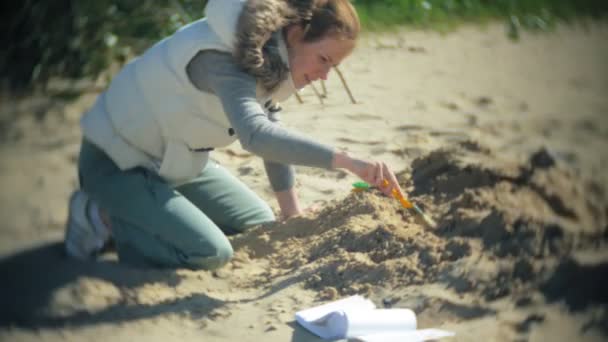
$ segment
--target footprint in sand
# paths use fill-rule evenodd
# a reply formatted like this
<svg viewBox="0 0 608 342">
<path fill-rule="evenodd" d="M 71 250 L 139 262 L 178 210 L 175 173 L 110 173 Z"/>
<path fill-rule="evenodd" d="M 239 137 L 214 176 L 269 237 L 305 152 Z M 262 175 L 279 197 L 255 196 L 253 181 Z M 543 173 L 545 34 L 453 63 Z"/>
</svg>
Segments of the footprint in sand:
<svg viewBox="0 0 608 342">
<path fill-rule="evenodd" d="M 470 140 L 470 138 L 466 133 L 459 131 L 454 130 L 450 131 L 444 130 L 434 130 L 429 132 L 430 136 L 438 138 L 442 138 L 447 141 L 454 142 L 462 142 Z"/>
<path fill-rule="evenodd" d="M 441 106 L 452 111 L 457 111 L 461 108 L 460 107 L 457 103 L 450 101 L 443 101 L 438 104 Z"/>
<path fill-rule="evenodd" d="M 337 139 L 338 142 L 341 142 L 350 144 L 354 144 L 373 145 L 377 145 L 385 143 L 384 141 L 372 140 L 366 140 L 368 141 L 363 140 L 359 140 L 343 137 Z"/>
<path fill-rule="evenodd" d="M 425 129 L 421 126 L 417 125 L 401 125 L 396 127 L 395 126 L 395 130 L 402 131 L 417 131 Z"/>
<path fill-rule="evenodd" d="M 400 157 L 405 158 L 416 158 L 421 156 L 424 152 L 425 151 L 421 148 L 415 147 L 406 147 L 408 148 L 403 148 L 390 150 L 391 153 Z"/>
<path fill-rule="evenodd" d="M 383 120 L 383 117 L 371 114 L 363 113 L 360 113 L 356 114 L 349 114 L 345 115 L 348 119 L 357 120 L 370 120 L 374 121 L 379 120 Z"/>
<path fill-rule="evenodd" d="M 240 176 L 244 176 L 249 175 L 255 172 L 255 170 L 253 167 L 247 166 L 241 166 L 243 167 L 239 167 L 238 170 Z"/>
</svg>

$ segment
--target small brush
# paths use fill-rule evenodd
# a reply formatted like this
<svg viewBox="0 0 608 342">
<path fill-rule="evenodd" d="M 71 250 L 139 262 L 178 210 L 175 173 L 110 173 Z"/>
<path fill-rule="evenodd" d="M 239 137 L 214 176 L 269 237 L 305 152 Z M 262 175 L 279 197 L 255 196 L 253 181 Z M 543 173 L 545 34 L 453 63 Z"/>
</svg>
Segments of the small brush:
<svg viewBox="0 0 608 342">
<path fill-rule="evenodd" d="M 427 215 L 415 204 L 409 201 L 403 196 L 399 192 L 396 188 L 391 189 L 392 196 L 399 200 L 401 204 L 404 208 L 414 210 L 428 227 L 432 228 L 436 227 L 436 222 L 432 218 Z M 390 186 L 388 180 L 384 179 L 383 182 L 384 187 Z"/>
<path fill-rule="evenodd" d="M 432 228 L 436 227 L 436 222 L 422 211 L 417 205 L 409 201 L 403 196 L 399 192 L 395 187 L 391 191 L 392 195 L 400 202 L 403 207 L 407 209 L 412 210 L 417 214 L 428 227 Z M 353 191 L 357 192 L 367 190 L 373 188 L 371 185 L 365 182 L 357 182 L 352 184 L 354 188 Z M 385 187 L 389 186 L 389 182 L 385 178 L 382 185 Z"/>
</svg>

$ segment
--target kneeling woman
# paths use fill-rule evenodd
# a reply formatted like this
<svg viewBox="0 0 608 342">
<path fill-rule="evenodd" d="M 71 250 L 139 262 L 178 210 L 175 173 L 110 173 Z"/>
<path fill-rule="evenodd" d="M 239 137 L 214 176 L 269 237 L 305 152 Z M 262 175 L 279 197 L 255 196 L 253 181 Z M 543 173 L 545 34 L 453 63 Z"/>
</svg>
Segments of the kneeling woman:
<svg viewBox="0 0 608 342">
<path fill-rule="evenodd" d="M 328 169 L 345 168 L 366 181 L 379 186 L 387 178 L 392 186 L 385 188 L 387 195 L 393 186 L 401 191 L 394 175 L 384 163 L 354 158 L 309 138 L 286 130 L 275 120 L 276 104 L 313 81 L 326 78 L 328 72 L 352 52 L 360 27 L 356 12 L 348 0 L 209 0 L 206 10 L 207 18 L 189 24 L 155 45 L 123 68 L 82 119 L 83 139 L 78 166 L 81 189 L 72 194 L 65 243 L 68 255 L 82 259 L 94 258 L 111 237 L 115 243 L 120 261 L 132 264 L 213 269 L 225 264 L 234 254 L 226 234 L 238 233 L 254 225 L 275 220 L 272 210 L 253 192 L 219 165 L 208 159 L 210 151 L 238 140 L 243 148 L 262 158 L 283 217 L 287 218 L 302 213 L 294 188 L 294 164 Z"/>
</svg>

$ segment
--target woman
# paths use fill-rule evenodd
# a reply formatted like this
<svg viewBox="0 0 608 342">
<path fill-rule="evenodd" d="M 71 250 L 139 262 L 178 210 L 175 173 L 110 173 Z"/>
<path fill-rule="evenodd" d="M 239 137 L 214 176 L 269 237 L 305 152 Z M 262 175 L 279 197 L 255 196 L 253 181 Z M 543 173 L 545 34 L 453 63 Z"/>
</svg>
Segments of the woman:
<svg viewBox="0 0 608 342">
<path fill-rule="evenodd" d="M 347 169 L 366 181 L 379 186 L 385 178 L 391 185 L 383 189 L 387 195 L 393 187 L 401 191 L 394 175 L 384 163 L 358 159 L 308 138 L 285 130 L 276 121 L 277 103 L 313 81 L 326 78 L 331 67 L 339 63 L 352 52 L 360 27 L 356 12 L 348 0 L 210 0 L 206 9 L 207 18 L 191 23 L 157 44 L 122 69 L 81 122 L 84 137 L 78 165 L 81 188 L 72 195 L 65 242 L 68 255 L 82 259 L 94 257 L 112 236 L 121 262 L 172 267 L 213 269 L 225 264 L 234 252 L 225 234 L 239 233 L 254 225 L 275 220 L 272 210 L 252 191 L 209 158 L 210 151 L 238 140 L 243 148 L 263 158 L 268 176 L 284 219 L 302 213 L 294 187 L 293 164 L 330 169 Z"/>
</svg>

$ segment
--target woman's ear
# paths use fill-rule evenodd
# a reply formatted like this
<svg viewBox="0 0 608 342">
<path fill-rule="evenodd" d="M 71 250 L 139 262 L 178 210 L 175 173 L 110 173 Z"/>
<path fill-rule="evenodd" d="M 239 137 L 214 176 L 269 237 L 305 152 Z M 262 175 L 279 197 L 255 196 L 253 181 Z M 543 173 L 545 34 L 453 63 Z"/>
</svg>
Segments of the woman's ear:
<svg viewBox="0 0 608 342">
<path fill-rule="evenodd" d="M 287 44 L 290 48 L 291 47 L 302 41 L 304 37 L 304 31 L 301 25 L 297 24 L 291 24 L 293 25 L 289 25 L 286 29 L 286 38 Z"/>
</svg>

